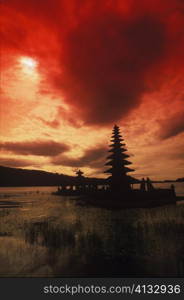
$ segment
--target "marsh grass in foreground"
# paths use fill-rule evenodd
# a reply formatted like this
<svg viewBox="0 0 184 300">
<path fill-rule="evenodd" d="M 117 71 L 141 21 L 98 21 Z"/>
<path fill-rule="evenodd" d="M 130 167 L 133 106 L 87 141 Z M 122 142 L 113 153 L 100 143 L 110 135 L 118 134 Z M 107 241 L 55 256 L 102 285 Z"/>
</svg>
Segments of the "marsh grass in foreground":
<svg viewBox="0 0 184 300">
<path fill-rule="evenodd" d="M 0 276 L 105 276 L 144 277 L 153 276 L 157 277 L 168 276 L 184 276 L 184 244 L 183 240 L 184 226 L 184 206 L 169 206 L 150 209 L 123 210 L 119 211 L 110 211 L 98 208 L 80 207 L 73 201 L 66 199 L 62 201 L 57 196 L 33 195 L 38 200 L 18 208 L 0 209 L 0 239 L 1 243 L 0 254 Z"/>
</svg>

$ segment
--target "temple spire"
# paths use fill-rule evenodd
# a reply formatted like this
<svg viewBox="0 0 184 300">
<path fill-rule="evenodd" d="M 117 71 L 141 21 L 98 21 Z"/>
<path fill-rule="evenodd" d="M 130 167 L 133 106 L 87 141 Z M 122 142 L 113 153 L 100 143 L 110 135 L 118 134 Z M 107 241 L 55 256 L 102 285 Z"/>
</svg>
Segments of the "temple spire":
<svg viewBox="0 0 184 300">
<path fill-rule="evenodd" d="M 130 182 L 129 177 L 127 173 L 134 171 L 134 170 L 126 166 L 131 164 L 132 163 L 126 159 L 130 156 L 126 153 L 127 149 L 125 147 L 126 145 L 122 136 L 120 133 L 120 128 L 116 125 L 115 124 L 112 131 L 111 144 L 109 145 L 110 149 L 109 152 L 111 153 L 107 158 L 108 160 L 106 164 L 107 165 L 112 167 L 104 172 L 106 173 L 110 173 L 111 174 L 109 178 L 111 187 L 112 190 L 117 192 L 121 191 L 125 191 L 130 189 Z"/>
</svg>

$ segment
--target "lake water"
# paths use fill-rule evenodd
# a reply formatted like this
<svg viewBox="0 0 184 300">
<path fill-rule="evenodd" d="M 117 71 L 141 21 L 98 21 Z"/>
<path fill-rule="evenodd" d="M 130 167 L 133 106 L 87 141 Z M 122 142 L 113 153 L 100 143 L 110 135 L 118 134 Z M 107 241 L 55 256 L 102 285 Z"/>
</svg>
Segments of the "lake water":
<svg viewBox="0 0 184 300">
<path fill-rule="evenodd" d="M 0 188 L 0 276 L 31 276 L 35 277 L 42 276 L 68 276 L 81 277 L 92 276 L 115 277 L 175 277 L 184 275 L 184 244 L 183 240 L 184 226 L 184 205 L 173 205 L 150 209 L 132 209 L 113 211 L 99 208 L 82 206 L 74 198 L 57 196 L 50 194 L 58 187 L 13 187 L 11 188 Z M 184 196 L 184 183 L 174 183 L 177 196 Z M 158 187 L 169 187 L 171 183 L 154 184 Z"/>
<path fill-rule="evenodd" d="M 2 198 L 3 194 L 9 193 L 7 194 L 21 193 L 38 192 L 53 192 L 57 190 L 57 186 L 36 186 L 31 187 L 0 187 L 0 193 L 1 196 Z M 178 196 L 184 196 L 184 182 L 176 182 L 172 183 L 170 182 L 167 182 L 163 183 L 154 183 L 154 187 L 159 188 L 170 188 L 171 184 L 174 184 L 177 197 Z M 139 184 L 135 184 L 134 187 L 135 188 L 139 188 Z"/>
</svg>

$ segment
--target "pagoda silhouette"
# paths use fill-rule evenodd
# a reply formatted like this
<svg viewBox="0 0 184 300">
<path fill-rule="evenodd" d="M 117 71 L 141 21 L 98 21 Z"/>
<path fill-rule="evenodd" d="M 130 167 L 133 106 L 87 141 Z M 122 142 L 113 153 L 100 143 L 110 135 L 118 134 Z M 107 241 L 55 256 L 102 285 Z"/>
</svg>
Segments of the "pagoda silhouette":
<svg viewBox="0 0 184 300">
<path fill-rule="evenodd" d="M 112 174 L 108 177 L 108 179 L 110 186 L 111 191 L 115 193 L 127 192 L 131 190 L 131 184 L 130 177 L 126 174 L 135 170 L 128 167 L 127 166 L 131 164 L 133 164 L 128 160 L 129 156 L 126 152 L 127 152 L 126 145 L 122 136 L 120 133 L 120 128 L 116 125 L 115 124 L 112 133 L 111 141 L 112 143 L 108 146 L 111 148 L 108 152 L 112 153 L 107 157 L 108 162 L 104 165 L 110 166 L 112 167 L 104 172 L 104 173 L 108 173 Z"/>
<path fill-rule="evenodd" d="M 120 131 L 120 128 L 116 125 L 114 125 L 112 132 L 110 147 L 109 154 L 105 166 L 111 166 L 104 173 L 110 174 L 108 178 L 95 178 L 85 177 L 83 171 L 77 169 L 75 178 L 68 178 L 68 182 L 61 183 L 58 190 L 55 194 L 69 196 L 78 196 L 80 201 L 84 203 L 111 209 L 145 207 L 152 207 L 169 204 L 176 204 L 176 196 L 173 184 L 170 188 L 155 188 L 149 178 L 145 181 L 145 179 L 139 180 L 127 174 L 135 170 L 129 167 L 132 164 L 129 160 L 130 155 L 128 155 L 126 145 Z M 139 186 L 134 187 L 134 183 Z"/>
</svg>

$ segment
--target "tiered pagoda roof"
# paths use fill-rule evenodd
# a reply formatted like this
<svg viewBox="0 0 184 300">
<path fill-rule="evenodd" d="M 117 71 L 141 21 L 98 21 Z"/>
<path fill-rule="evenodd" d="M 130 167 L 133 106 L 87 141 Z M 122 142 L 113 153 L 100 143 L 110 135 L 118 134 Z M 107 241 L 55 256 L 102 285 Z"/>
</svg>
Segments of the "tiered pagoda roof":
<svg viewBox="0 0 184 300">
<path fill-rule="evenodd" d="M 126 147 L 125 149 L 126 144 L 125 144 L 121 134 L 120 135 L 120 131 L 119 126 L 115 125 L 112 132 L 111 142 L 110 146 L 109 144 L 110 149 L 108 152 L 112 153 L 107 157 L 108 160 L 106 164 L 107 166 L 111 166 L 112 167 L 105 171 L 105 173 L 107 173 L 111 174 L 109 178 L 111 182 L 112 188 L 119 189 L 120 187 L 125 189 L 129 189 L 129 178 L 127 174 L 128 173 L 134 171 L 134 170 L 128 167 L 126 167 L 132 163 L 126 159 L 130 156 L 126 153 L 127 151 Z"/>
</svg>

